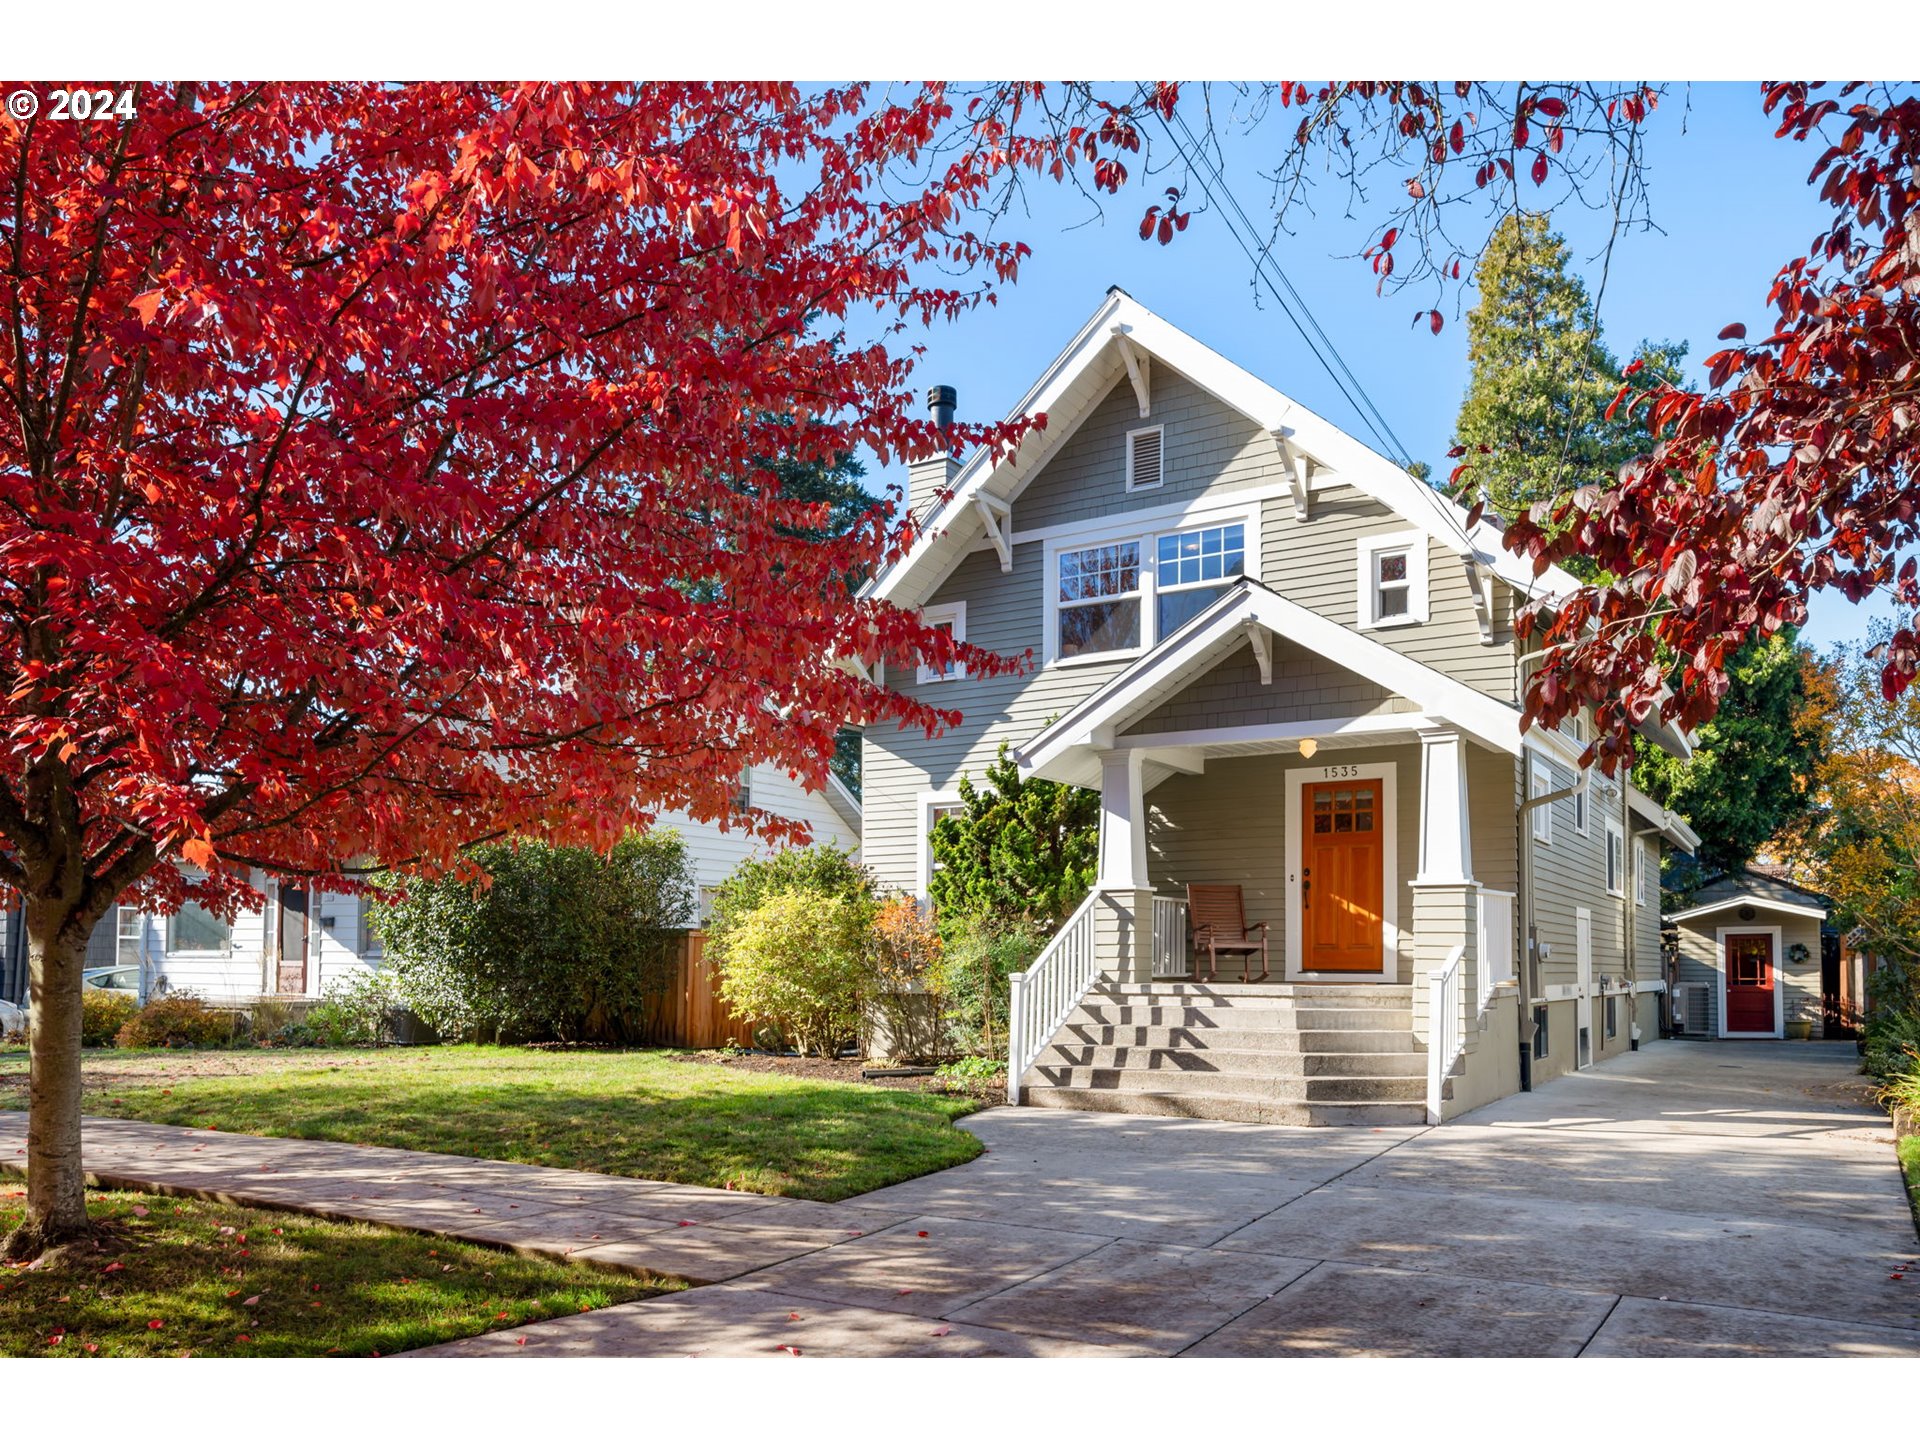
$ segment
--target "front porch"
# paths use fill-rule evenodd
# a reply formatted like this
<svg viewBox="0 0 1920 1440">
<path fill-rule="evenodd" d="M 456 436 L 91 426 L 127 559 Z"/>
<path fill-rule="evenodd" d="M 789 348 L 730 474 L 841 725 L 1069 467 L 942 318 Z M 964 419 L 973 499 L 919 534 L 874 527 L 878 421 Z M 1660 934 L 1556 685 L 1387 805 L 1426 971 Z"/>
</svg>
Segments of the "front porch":
<svg viewBox="0 0 1920 1440">
<path fill-rule="evenodd" d="M 1445 1077 L 1500 985 L 1513 979 L 1517 714 L 1509 707 L 1245 581 L 1036 737 L 1017 757 L 1030 774 L 1099 789 L 1102 815 L 1097 885 L 1017 989 L 1013 1062 L 1020 1072 L 1033 1063 L 1093 988 L 1151 987 L 1146 1009 L 1190 1010 L 1169 982 L 1195 980 L 1198 948 L 1188 912 L 1189 885 L 1236 888 L 1248 927 L 1263 926 L 1273 993 L 1295 997 L 1316 985 L 1398 992 L 1415 1048 L 1431 1052 Z M 1260 974 L 1259 953 L 1220 956 L 1218 980 L 1238 987 Z"/>
</svg>

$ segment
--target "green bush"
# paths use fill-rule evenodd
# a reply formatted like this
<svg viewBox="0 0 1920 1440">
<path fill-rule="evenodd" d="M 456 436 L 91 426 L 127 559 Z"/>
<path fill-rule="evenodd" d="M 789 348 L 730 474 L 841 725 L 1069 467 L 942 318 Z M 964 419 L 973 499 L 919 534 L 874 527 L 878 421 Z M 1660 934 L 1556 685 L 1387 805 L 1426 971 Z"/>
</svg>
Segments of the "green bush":
<svg viewBox="0 0 1920 1440">
<path fill-rule="evenodd" d="M 863 918 L 870 915 L 876 903 L 876 885 L 871 871 L 833 843 L 789 848 L 768 858 L 742 860 L 715 891 L 706 928 L 709 952 L 717 961 L 726 949 L 731 930 L 773 895 L 791 891 L 846 898 L 861 910 Z"/>
<path fill-rule="evenodd" d="M 1890 1080 L 1910 1070 L 1916 1063 L 1916 1053 L 1920 1051 L 1920 1015 L 1910 1010 L 1883 1004 L 1871 1011 L 1863 1029 L 1863 1064 L 1868 1073 L 1882 1080 Z"/>
<path fill-rule="evenodd" d="M 1030 967 L 1050 937 L 1038 924 L 977 911 L 970 916 L 942 916 L 944 992 L 957 1048 L 965 1052 L 992 1056 L 1005 1049 L 1011 976 Z"/>
<path fill-rule="evenodd" d="M 396 978 L 390 973 L 368 971 L 329 984 L 321 999 L 297 1025 L 285 1024 L 275 1033 L 288 1037 L 283 1043 L 341 1047 L 378 1046 L 392 1042 L 394 1011 L 402 1004 Z"/>
<path fill-rule="evenodd" d="M 133 1016 L 138 1007 L 135 997 L 123 991 L 114 991 L 82 986 L 82 1046 L 99 1047 L 112 1045 L 117 1034 Z"/>
<path fill-rule="evenodd" d="M 239 1011 L 216 1009 L 190 991 L 178 991 L 152 998 L 121 1026 L 115 1042 L 120 1048 L 172 1048 L 223 1046 L 231 1044 L 239 1031 Z"/>
<path fill-rule="evenodd" d="M 870 984 L 868 914 L 858 899 L 843 894 L 827 895 L 792 888 L 775 893 L 756 908 L 735 918 L 719 961 L 721 997 L 737 1015 L 778 1028 L 800 1052 L 832 1057 L 858 1036 Z"/>
<path fill-rule="evenodd" d="M 667 984 L 676 940 L 695 919 L 694 884 L 683 841 L 672 829 L 622 839 L 605 857 L 586 849 L 522 840 L 483 847 L 472 855 L 487 881 L 449 877 L 412 881 L 380 914 L 386 969 L 394 977 L 397 998 L 442 1036 L 454 1040 L 481 1035 L 624 1043 L 638 1038 L 645 1000 Z"/>
</svg>

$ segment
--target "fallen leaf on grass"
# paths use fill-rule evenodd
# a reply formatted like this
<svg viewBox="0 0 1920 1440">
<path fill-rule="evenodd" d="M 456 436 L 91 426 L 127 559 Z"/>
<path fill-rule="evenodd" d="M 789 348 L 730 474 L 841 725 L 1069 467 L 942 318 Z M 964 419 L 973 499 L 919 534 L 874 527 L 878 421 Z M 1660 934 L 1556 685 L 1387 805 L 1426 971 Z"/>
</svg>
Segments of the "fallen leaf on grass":
<svg viewBox="0 0 1920 1440">
<path fill-rule="evenodd" d="M 137 1204 L 130 1207 L 131 1213 L 137 1217 L 144 1218 L 150 1214 L 149 1208 Z"/>
<path fill-rule="evenodd" d="M 164 1320 L 156 1318 L 148 1321 L 146 1326 L 151 1330 L 159 1330 L 164 1328 Z"/>
<path fill-rule="evenodd" d="M 256 1294 L 245 1299 L 242 1304 L 249 1307 L 254 1306 L 261 1300 L 262 1295 Z"/>
</svg>

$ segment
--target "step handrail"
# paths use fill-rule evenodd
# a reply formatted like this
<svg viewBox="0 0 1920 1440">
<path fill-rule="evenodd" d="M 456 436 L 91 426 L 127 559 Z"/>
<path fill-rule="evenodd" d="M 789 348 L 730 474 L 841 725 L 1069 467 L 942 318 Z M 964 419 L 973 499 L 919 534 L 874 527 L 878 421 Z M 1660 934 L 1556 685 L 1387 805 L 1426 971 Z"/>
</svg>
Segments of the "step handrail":
<svg viewBox="0 0 1920 1440">
<path fill-rule="evenodd" d="M 1089 894 L 1025 972 L 1010 976 L 1007 1083 L 1009 1104 L 1020 1104 L 1023 1074 L 1087 992 L 1099 971 L 1095 952 L 1093 912 L 1100 895 L 1097 890 Z"/>
<path fill-rule="evenodd" d="M 1431 1125 L 1441 1124 L 1444 1084 L 1466 1044 L 1462 1013 L 1462 973 L 1466 946 L 1463 942 L 1453 948 L 1442 967 L 1429 975 L 1427 1118 Z"/>
</svg>

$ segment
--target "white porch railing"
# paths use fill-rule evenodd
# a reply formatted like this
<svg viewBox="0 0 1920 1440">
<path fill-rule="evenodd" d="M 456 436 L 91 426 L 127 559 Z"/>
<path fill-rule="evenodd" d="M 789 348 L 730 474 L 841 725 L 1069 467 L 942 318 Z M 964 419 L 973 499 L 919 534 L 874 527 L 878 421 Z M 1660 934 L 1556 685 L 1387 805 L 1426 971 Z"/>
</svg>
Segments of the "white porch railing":
<svg viewBox="0 0 1920 1440">
<path fill-rule="evenodd" d="M 1188 911 L 1185 899 L 1155 895 L 1153 899 L 1153 934 L 1152 973 L 1155 978 L 1182 976 L 1189 973 L 1191 962 L 1188 926 Z"/>
<path fill-rule="evenodd" d="M 1098 971 L 1095 947 L 1094 908 L 1100 898 L 1097 890 L 1089 896 L 1059 930 L 1027 971 L 1010 977 L 1008 1085 L 1009 1103 L 1020 1103 L 1022 1075 L 1085 994 Z"/>
<path fill-rule="evenodd" d="M 1479 892 L 1476 972 L 1477 976 L 1477 1010 L 1482 1017 L 1493 999 L 1495 987 L 1514 978 L 1515 897 L 1513 893 L 1482 887 Z"/>
<path fill-rule="evenodd" d="M 1465 1037 L 1462 1011 L 1463 990 L 1462 973 L 1465 948 L 1463 944 L 1455 947 L 1442 967 L 1429 976 L 1427 1118 L 1429 1124 L 1439 1124 L 1442 1117 L 1442 1100 L 1445 1081 L 1464 1047 Z"/>
</svg>

